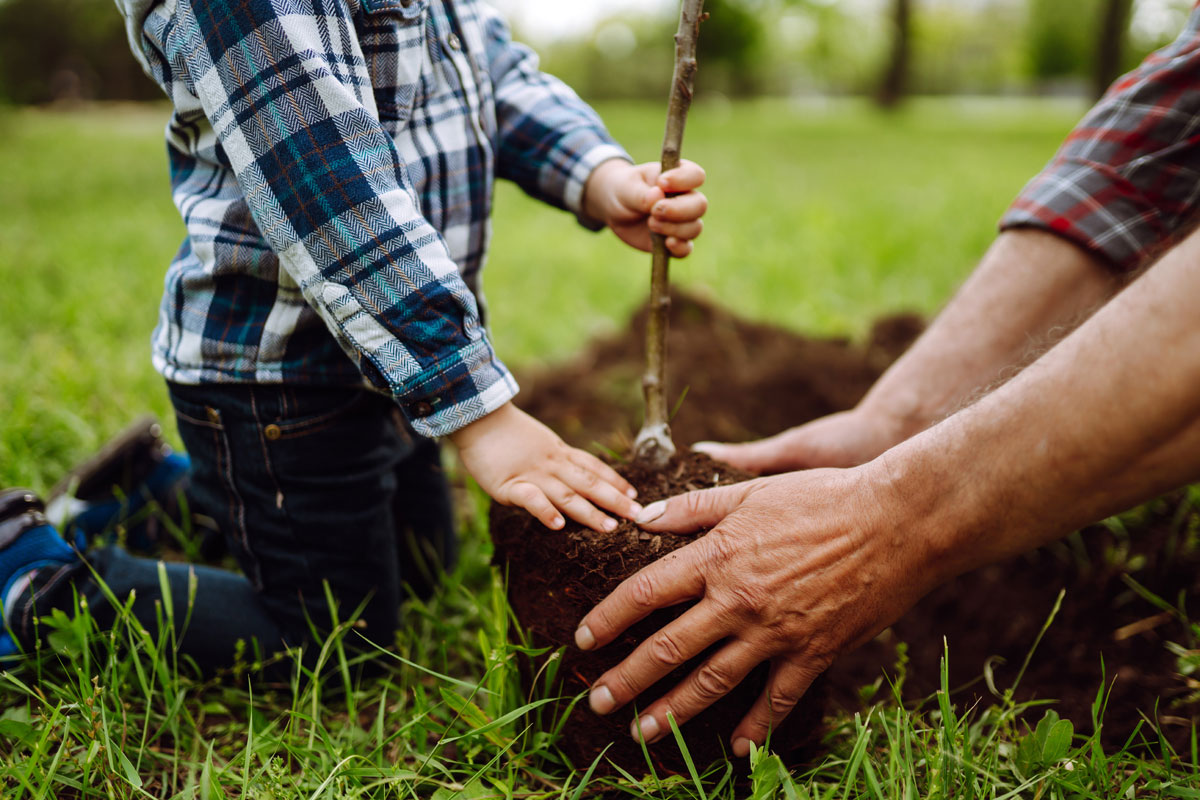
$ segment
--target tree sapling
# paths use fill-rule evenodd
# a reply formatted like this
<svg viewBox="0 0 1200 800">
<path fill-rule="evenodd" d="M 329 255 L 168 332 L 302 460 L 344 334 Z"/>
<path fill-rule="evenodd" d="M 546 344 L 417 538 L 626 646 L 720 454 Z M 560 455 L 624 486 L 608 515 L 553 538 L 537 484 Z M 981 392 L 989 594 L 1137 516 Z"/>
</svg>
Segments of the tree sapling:
<svg viewBox="0 0 1200 800">
<path fill-rule="evenodd" d="M 670 303 L 669 290 L 669 257 L 664 236 L 654 233 L 652 237 L 653 247 L 650 301 L 646 332 L 646 369 L 642 380 L 645 403 L 644 423 L 636 438 L 634 448 L 635 462 L 656 470 L 664 469 L 676 450 L 670 435 L 666 396 L 666 341 Z M 675 61 L 660 168 L 665 172 L 679 165 L 684 129 L 693 94 L 694 77 L 697 70 L 696 49 L 700 25 L 705 17 L 702 0 L 683 0 L 678 30 L 675 36 Z"/>
</svg>

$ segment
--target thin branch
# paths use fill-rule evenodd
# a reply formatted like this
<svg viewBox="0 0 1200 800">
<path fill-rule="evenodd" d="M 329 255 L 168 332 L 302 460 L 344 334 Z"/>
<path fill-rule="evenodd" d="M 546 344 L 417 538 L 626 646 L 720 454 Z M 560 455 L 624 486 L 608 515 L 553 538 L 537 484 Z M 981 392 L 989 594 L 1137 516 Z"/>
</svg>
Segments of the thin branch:
<svg viewBox="0 0 1200 800">
<path fill-rule="evenodd" d="M 675 451 L 669 430 L 666 396 L 666 340 L 670 302 L 669 291 L 669 256 L 663 235 L 652 234 L 653 251 L 650 300 L 646 334 L 646 369 L 642 380 L 645 402 L 644 422 L 635 442 L 634 460 L 656 469 L 663 469 Z M 661 161 L 663 172 L 679 166 L 684 129 L 693 94 L 694 77 L 697 70 L 696 47 L 703 15 L 703 0 L 683 0 L 679 26 L 675 39 L 675 63 Z"/>
</svg>

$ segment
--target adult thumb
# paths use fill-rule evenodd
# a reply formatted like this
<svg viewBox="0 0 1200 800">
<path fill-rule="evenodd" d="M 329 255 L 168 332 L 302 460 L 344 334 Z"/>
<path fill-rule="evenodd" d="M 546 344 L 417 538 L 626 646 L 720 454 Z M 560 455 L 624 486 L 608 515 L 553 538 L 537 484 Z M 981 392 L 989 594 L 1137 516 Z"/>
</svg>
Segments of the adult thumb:
<svg viewBox="0 0 1200 800">
<path fill-rule="evenodd" d="M 690 492 L 647 505 L 635 521 L 641 527 L 649 531 L 670 531 L 683 533 L 714 527 L 745 501 L 752 488 L 754 480 L 734 485 Z"/>
<path fill-rule="evenodd" d="M 788 447 L 782 433 L 769 438 L 743 443 L 698 442 L 691 446 L 693 451 L 700 452 L 739 469 L 756 474 L 768 474 L 791 470 L 798 466 L 793 449 Z"/>
</svg>

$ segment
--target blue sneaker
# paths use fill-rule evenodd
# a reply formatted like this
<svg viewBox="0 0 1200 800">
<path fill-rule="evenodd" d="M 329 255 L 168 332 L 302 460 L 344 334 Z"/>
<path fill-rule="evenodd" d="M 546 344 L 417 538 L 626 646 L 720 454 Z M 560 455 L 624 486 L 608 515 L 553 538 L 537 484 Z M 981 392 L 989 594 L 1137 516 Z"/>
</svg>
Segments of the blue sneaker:
<svg viewBox="0 0 1200 800">
<path fill-rule="evenodd" d="M 22 488 L 0 492 L 0 620 L 4 621 L 0 629 L 0 660 L 17 655 L 21 651 L 9 628 L 8 607 L 16 604 L 28 589 L 37 570 L 44 568 L 56 568 L 72 564 L 79 560 L 78 554 L 49 523 L 43 512 L 43 503 L 31 492 Z"/>
<path fill-rule="evenodd" d="M 173 453 L 162 437 L 161 425 L 150 416 L 136 422 L 103 447 L 99 453 L 70 471 L 50 492 L 46 514 L 51 522 L 60 526 L 68 536 L 73 537 L 80 549 L 101 537 L 116 537 L 118 526 L 124 527 L 126 546 L 131 550 L 150 554 L 167 538 L 162 523 L 163 515 L 179 524 L 181 518 L 180 495 L 186 488 L 190 471 L 190 461 L 186 455 Z"/>
</svg>

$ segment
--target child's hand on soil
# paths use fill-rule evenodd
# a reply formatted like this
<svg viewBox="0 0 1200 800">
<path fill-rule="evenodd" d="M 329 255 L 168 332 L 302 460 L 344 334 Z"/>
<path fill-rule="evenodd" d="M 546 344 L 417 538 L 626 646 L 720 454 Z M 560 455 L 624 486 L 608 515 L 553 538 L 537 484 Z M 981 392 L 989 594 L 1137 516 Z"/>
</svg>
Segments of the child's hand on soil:
<svg viewBox="0 0 1200 800">
<path fill-rule="evenodd" d="M 651 232 L 665 236 L 667 249 L 674 257 L 683 258 L 691 253 L 694 239 L 700 235 L 703 225 L 701 218 L 707 209 L 707 197 L 697 190 L 705 181 L 705 172 L 699 165 L 685 160 L 676 168 L 663 173 L 658 163 L 652 162 L 634 166 L 618 158 L 601 163 L 592 173 L 585 187 L 584 208 L 587 215 L 606 223 L 623 242 L 643 251 L 651 251 Z"/>
<path fill-rule="evenodd" d="M 633 501 L 637 491 L 611 468 L 592 455 L 569 446 L 545 425 L 509 403 L 498 410 L 450 435 L 467 470 L 490 496 L 501 504 L 521 506 L 551 529 L 561 529 L 565 523 L 562 513 L 597 531 L 613 531 L 619 524 L 596 507 L 604 508 L 628 519 L 636 518 L 642 507 Z"/>
</svg>

